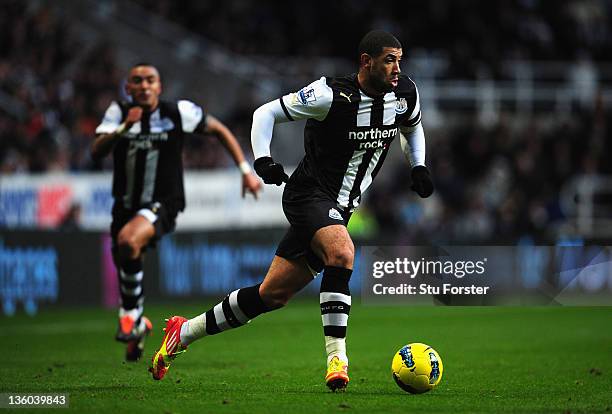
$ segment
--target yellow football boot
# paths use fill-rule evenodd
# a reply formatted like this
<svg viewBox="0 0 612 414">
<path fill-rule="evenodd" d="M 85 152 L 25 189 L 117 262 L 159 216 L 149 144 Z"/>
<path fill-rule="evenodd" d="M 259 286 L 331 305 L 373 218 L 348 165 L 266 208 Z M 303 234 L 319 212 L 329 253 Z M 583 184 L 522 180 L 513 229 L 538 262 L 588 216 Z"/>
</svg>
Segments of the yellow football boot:
<svg viewBox="0 0 612 414">
<path fill-rule="evenodd" d="M 327 386 L 333 391 L 344 391 L 346 388 L 349 381 L 348 370 L 348 362 L 343 361 L 336 356 L 334 356 L 329 363 L 325 380 Z"/>
</svg>

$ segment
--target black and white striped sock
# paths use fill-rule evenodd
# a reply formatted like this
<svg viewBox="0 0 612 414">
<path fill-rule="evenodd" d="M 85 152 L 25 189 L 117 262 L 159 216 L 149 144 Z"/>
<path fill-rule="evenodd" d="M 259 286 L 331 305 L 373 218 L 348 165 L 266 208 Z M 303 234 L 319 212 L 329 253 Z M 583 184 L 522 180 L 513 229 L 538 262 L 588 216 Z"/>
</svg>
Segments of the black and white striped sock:
<svg viewBox="0 0 612 414">
<path fill-rule="evenodd" d="M 121 261 L 118 269 L 121 301 L 121 307 L 123 312 L 133 314 L 135 320 L 138 321 L 142 315 L 144 298 L 143 293 L 143 279 L 142 260 L 140 258 Z"/>
<path fill-rule="evenodd" d="M 326 266 L 322 278 L 320 292 L 320 303 L 323 327 L 328 357 L 328 362 L 334 356 L 339 356 L 342 360 L 347 361 L 345 340 L 346 336 L 348 320 L 351 306 L 351 299 L 349 287 L 349 281 L 352 273 L 352 269 L 330 266 Z"/>
<path fill-rule="evenodd" d="M 234 328 L 240 327 L 261 314 L 269 310 L 263 302 L 259 294 L 259 288 L 260 284 L 237 290 L 232 292 L 219 303 L 204 313 L 196 317 L 185 322 L 181 328 L 181 344 L 185 346 L 199 338 L 208 335 L 213 335 Z"/>
</svg>

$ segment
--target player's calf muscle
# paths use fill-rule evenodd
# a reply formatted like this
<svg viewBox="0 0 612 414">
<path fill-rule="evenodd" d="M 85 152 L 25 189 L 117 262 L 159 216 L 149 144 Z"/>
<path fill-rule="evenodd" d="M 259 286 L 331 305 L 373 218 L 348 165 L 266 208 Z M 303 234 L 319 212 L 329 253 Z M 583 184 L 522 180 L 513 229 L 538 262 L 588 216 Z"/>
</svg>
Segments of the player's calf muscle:
<svg viewBox="0 0 612 414">
<path fill-rule="evenodd" d="M 273 310 L 281 308 L 285 306 L 293 295 L 294 294 L 286 289 L 272 289 L 260 288 L 259 292 L 262 300 L 268 309 Z"/>
<path fill-rule="evenodd" d="M 273 261 L 267 274 L 259 288 L 259 293 L 262 300 L 267 307 L 271 310 L 280 308 L 286 305 L 289 300 L 312 280 L 312 276 L 307 269 L 306 262 L 302 259 L 292 261 L 276 256 Z"/>
</svg>

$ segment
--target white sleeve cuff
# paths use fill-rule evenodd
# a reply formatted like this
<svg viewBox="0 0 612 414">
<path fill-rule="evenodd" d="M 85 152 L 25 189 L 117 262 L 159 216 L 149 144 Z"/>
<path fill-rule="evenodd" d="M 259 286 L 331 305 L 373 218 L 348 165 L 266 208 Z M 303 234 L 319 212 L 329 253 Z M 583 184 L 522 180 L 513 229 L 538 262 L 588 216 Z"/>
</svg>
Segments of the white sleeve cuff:
<svg viewBox="0 0 612 414">
<path fill-rule="evenodd" d="M 149 209 L 145 208 L 138 210 L 137 214 L 142 216 L 146 218 L 151 224 L 155 223 L 158 217 L 155 213 Z"/>
<path fill-rule="evenodd" d="M 252 171 L 248 161 L 244 160 L 246 161 L 242 161 L 238 166 L 239 169 L 243 175 L 249 174 Z"/>
</svg>

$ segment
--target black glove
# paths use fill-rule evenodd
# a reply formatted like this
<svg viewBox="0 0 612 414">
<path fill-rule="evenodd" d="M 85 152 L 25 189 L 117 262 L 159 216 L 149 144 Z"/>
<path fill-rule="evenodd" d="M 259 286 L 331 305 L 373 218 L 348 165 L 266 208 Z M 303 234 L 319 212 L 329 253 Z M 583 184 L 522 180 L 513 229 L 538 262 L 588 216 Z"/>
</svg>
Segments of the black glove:
<svg viewBox="0 0 612 414">
<path fill-rule="evenodd" d="M 411 173 L 412 183 L 411 190 L 415 191 L 420 197 L 425 198 L 429 197 L 433 192 L 434 189 L 432 180 L 431 180 L 428 169 L 424 166 L 417 166 L 412 169 Z"/>
<path fill-rule="evenodd" d="M 275 184 L 279 187 L 283 182 L 287 182 L 289 177 L 284 171 L 284 169 L 282 165 L 278 163 L 275 163 L 271 157 L 261 157 L 256 159 L 254 163 L 254 168 L 257 174 L 263 179 L 264 183 L 269 184 Z"/>
</svg>

